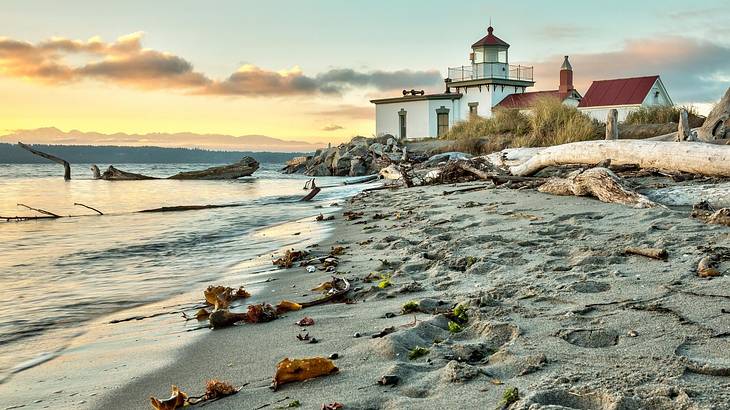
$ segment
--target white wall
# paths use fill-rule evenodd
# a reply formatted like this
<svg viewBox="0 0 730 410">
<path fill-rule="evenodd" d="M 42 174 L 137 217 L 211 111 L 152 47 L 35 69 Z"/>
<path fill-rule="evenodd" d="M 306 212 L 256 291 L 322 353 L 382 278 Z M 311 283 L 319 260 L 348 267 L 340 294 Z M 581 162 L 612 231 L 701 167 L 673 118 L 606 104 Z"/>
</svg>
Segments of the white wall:
<svg viewBox="0 0 730 410">
<path fill-rule="evenodd" d="M 385 103 L 376 104 L 376 135 L 390 134 L 400 138 L 399 113 L 401 109 L 406 111 L 406 135 L 409 139 L 413 138 L 436 137 L 438 129 L 437 122 L 436 110 L 443 106 L 449 110 L 449 125 L 452 126 L 455 121 L 455 106 L 454 102 L 459 100 L 443 99 L 434 99 L 430 100 L 425 100 Z"/>
<path fill-rule="evenodd" d="M 468 120 L 469 116 L 469 103 L 478 102 L 477 115 L 487 118 L 492 116 L 492 108 L 510 94 L 519 93 L 523 92 L 523 87 L 517 87 L 515 92 L 515 86 L 488 85 L 483 85 L 480 91 L 479 87 L 470 87 L 458 90 L 463 95 L 458 104 L 458 116 L 455 122 Z"/>
<path fill-rule="evenodd" d="M 639 109 L 640 105 L 631 105 L 629 106 L 615 106 L 597 107 L 577 108 L 582 112 L 597 120 L 597 121 L 605 123 L 607 118 L 608 112 L 611 109 L 615 108 L 618 112 L 618 122 L 624 122 L 629 113 L 638 109 Z"/>
</svg>

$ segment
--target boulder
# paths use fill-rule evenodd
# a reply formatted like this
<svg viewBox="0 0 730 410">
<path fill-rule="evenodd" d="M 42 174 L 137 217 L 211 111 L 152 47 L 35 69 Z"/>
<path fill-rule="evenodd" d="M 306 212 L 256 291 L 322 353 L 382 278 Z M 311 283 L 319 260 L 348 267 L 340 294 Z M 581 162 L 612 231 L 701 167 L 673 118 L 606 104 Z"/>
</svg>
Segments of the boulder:
<svg viewBox="0 0 730 410">
<path fill-rule="evenodd" d="M 323 162 L 318 164 L 317 164 L 307 168 L 305 174 L 311 176 L 332 176 L 331 168 Z"/>
<path fill-rule="evenodd" d="M 300 157 L 295 157 L 286 162 L 286 164 L 282 171 L 287 174 L 297 173 L 305 171 L 308 161 L 313 157 L 305 156 L 298 156 Z"/>
<path fill-rule="evenodd" d="M 383 155 L 385 151 L 385 147 L 383 144 L 379 143 L 375 142 L 377 143 L 374 143 L 369 146 L 369 150 L 378 155 L 379 156 L 383 156 Z"/>
<path fill-rule="evenodd" d="M 361 176 L 368 175 L 368 169 L 363 158 L 359 156 L 354 156 L 350 162 L 349 176 Z"/>
</svg>

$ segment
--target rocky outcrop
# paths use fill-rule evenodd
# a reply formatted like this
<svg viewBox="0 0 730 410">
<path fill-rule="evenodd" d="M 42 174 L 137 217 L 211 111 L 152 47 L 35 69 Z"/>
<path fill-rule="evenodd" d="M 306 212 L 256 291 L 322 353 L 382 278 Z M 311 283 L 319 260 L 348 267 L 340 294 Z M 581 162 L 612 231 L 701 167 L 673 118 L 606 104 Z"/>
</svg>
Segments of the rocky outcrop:
<svg viewBox="0 0 730 410">
<path fill-rule="evenodd" d="M 350 142 L 337 146 L 318 150 L 311 156 L 294 158 L 288 162 L 282 171 L 286 173 L 302 173 L 312 176 L 361 176 L 374 174 L 391 163 L 402 160 L 404 149 L 391 134 L 375 138 L 368 138 L 360 136 L 354 137 Z"/>
</svg>

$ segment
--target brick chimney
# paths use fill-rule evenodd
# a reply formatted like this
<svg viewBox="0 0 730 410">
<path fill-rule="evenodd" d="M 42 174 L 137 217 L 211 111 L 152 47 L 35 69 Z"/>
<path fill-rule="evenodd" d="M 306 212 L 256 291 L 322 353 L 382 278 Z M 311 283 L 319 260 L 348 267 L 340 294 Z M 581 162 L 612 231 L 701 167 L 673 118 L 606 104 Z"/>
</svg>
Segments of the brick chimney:
<svg viewBox="0 0 730 410">
<path fill-rule="evenodd" d="M 559 95 L 561 100 L 566 98 L 574 90 L 573 81 L 573 72 L 572 67 L 569 61 L 568 56 L 565 56 L 564 61 L 561 67 L 560 72 L 560 78 Z"/>
</svg>

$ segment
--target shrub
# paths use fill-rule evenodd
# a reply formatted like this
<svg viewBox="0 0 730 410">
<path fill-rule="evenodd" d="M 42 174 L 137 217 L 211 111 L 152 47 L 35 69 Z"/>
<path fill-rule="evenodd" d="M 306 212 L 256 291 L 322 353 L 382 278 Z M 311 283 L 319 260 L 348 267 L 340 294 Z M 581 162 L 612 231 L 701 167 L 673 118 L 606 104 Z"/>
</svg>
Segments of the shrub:
<svg viewBox="0 0 730 410">
<path fill-rule="evenodd" d="M 649 107 L 642 107 L 629 113 L 624 123 L 627 124 L 654 124 L 679 123 L 679 113 L 681 109 L 687 110 L 691 128 L 702 125 L 703 118 L 698 115 L 694 106 L 651 106 Z"/>
<path fill-rule="evenodd" d="M 478 116 L 472 116 L 469 120 L 460 122 L 456 124 L 441 138 L 451 140 L 476 139 L 487 136 L 492 136 L 498 134 L 509 133 L 513 135 L 522 135 L 530 132 L 530 122 L 528 116 L 515 109 L 509 109 L 499 108 L 494 110 L 493 115 L 489 118 L 485 118 Z"/>
<path fill-rule="evenodd" d="M 580 112 L 577 108 L 565 105 L 555 97 L 544 97 L 537 100 L 532 108 L 532 114 L 529 118 L 532 132 L 514 141 L 513 146 L 531 147 L 556 145 L 565 143 L 595 139 L 601 136 L 599 124 L 588 116 Z"/>
</svg>

